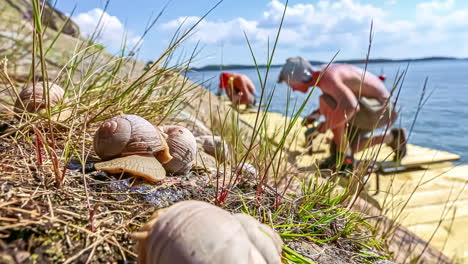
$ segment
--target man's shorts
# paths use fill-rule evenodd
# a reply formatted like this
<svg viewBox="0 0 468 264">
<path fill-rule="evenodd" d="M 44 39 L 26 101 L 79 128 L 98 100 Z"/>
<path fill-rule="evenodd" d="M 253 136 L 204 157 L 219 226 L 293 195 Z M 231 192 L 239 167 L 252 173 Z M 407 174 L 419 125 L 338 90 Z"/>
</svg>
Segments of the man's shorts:
<svg viewBox="0 0 468 264">
<path fill-rule="evenodd" d="M 385 99 L 378 99 L 362 97 L 359 100 L 360 111 L 358 112 L 348 121 L 349 127 L 350 136 L 354 136 L 357 138 L 362 137 L 376 129 L 381 128 L 392 125 L 392 120 L 396 119 L 397 112 L 393 111 L 393 103 Z"/>
</svg>

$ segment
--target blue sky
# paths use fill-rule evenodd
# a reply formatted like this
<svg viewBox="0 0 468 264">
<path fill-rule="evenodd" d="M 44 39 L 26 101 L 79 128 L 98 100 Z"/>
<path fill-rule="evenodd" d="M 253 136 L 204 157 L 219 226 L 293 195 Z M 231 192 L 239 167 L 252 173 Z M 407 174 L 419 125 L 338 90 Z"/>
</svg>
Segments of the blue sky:
<svg viewBox="0 0 468 264">
<path fill-rule="evenodd" d="M 338 59 L 364 58 L 367 52 L 370 21 L 374 21 L 374 36 L 371 57 L 378 58 L 399 58 L 433 56 L 445 56 L 468 57 L 468 7 L 468 0 L 321 0 L 317 1 L 305 0 L 290 0 L 284 24 L 273 63 L 283 63 L 287 57 L 299 55 L 311 60 L 329 60 L 339 50 Z M 244 31 L 250 40 L 259 63 L 266 63 L 268 41 L 272 42 L 275 37 L 285 2 L 281 0 L 226 0 L 205 18 L 190 38 L 183 43 L 181 54 L 190 54 L 197 42 L 202 49 L 195 63 L 197 66 L 209 64 L 253 64 L 247 43 L 244 37 Z M 111 0 L 107 10 L 102 10 L 106 1 L 100 0 L 58 0 L 57 8 L 68 14 L 76 6 L 72 19 L 79 24 L 84 38 L 93 31 L 99 18 L 104 13 L 104 30 L 99 40 L 109 51 L 114 52 L 118 50 L 123 35 L 126 35 L 129 43 L 137 43 L 150 18 L 158 14 L 167 1 L 153 0 Z M 150 60 L 160 56 L 176 30 L 185 20 L 184 29 L 200 19 L 217 1 L 209 0 L 172 0 L 157 24 L 143 40 L 139 59 Z"/>
</svg>

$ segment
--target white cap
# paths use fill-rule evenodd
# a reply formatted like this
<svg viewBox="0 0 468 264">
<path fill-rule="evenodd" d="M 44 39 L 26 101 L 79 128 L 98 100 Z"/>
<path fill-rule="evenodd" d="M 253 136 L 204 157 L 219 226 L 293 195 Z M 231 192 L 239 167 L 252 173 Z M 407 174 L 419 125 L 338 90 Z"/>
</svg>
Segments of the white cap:
<svg viewBox="0 0 468 264">
<path fill-rule="evenodd" d="M 281 71 L 279 75 L 278 83 L 285 81 L 286 83 L 294 81 L 297 82 L 301 82 L 305 83 L 310 82 L 312 78 L 313 66 L 308 62 L 301 57 L 297 56 L 298 57 L 292 57 L 288 58 Z"/>
</svg>

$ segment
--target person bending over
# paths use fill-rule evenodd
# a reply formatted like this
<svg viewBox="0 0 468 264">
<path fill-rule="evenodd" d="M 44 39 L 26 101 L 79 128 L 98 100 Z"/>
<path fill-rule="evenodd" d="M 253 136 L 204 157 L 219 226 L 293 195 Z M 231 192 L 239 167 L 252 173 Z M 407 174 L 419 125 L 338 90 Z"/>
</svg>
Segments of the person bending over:
<svg viewBox="0 0 468 264">
<path fill-rule="evenodd" d="M 227 95 L 231 101 L 235 106 L 240 105 L 246 105 L 248 108 L 256 103 L 255 87 L 251 80 L 246 76 L 242 74 L 230 73 L 224 72 L 220 74 L 219 90 L 225 90 Z"/>
<path fill-rule="evenodd" d="M 391 147 L 395 153 L 394 160 L 399 162 L 406 154 L 406 131 L 401 128 L 390 129 L 390 133 L 385 133 L 369 137 L 368 134 L 377 129 L 393 125 L 398 116 L 390 99 L 391 95 L 384 85 L 382 78 L 378 77 L 355 66 L 347 64 L 338 64 L 322 65 L 320 69 L 315 69 L 301 57 L 292 57 L 287 60 L 280 73 L 278 83 L 285 82 L 294 91 L 307 92 L 310 87 L 317 85 L 323 93 L 319 99 L 319 108 L 313 111 L 304 121 L 306 125 L 317 121 L 321 116 L 325 116 L 325 121 L 320 123 L 316 129 L 317 133 L 323 133 L 330 129 L 333 133 L 333 140 L 330 146 L 330 157 L 326 159 L 319 165 L 319 169 L 330 169 L 339 171 L 352 170 L 354 163 L 354 153 L 375 145 L 385 143 Z"/>
</svg>

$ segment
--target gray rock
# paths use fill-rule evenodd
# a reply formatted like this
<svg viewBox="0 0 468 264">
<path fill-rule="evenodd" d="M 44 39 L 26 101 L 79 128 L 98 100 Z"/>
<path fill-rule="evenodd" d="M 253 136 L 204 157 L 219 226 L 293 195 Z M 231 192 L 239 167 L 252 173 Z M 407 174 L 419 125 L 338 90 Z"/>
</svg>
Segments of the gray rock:
<svg viewBox="0 0 468 264">
<path fill-rule="evenodd" d="M 377 260 L 377 261 L 373 263 L 375 264 L 395 264 L 395 263 L 388 260 Z"/>
<path fill-rule="evenodd" d="M 75 23 L 64 14 L 56 9 L 48 2 L 44 0 L 44 7 L 42 17 L 42 21 L 43 25 L 57 31 L 63 27 L 62 33 L 72 36 L 77 38 L 80 37 L 80 31 L 78 25 Z M 8 4 L 22 14 L 24 19 L 32 19 L 33 7 L 31 1 L 27 0 L 5 0 L 7 5 Z"/>
</svg>

